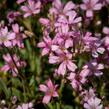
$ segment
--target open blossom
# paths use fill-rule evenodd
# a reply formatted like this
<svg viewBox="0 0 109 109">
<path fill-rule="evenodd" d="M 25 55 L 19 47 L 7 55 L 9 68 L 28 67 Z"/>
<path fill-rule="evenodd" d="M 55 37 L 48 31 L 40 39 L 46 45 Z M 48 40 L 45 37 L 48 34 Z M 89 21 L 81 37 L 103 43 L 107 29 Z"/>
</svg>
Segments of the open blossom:
<svg viewBox="0 0 109 109">
<path fill-rule="evenodd" d="M 102 8 L 102 4 L 97 2 L 99 2 L 99 0 L 83 0 L 83 3 L 85 3 L 80 5 L 81 9 L 86 10 L 86 16 L 89 17 L 93 17 L 93 11 L 96 10 L 94 11 L 99 10 Z"/>
<path fill-rule="evenodd" d="M 102 43 L 101 42 L 98 38 L 94 37 L 92 37 L 92 33 L 88 32 L 87 32 L 83 38 L 84 48 L 84 50 L 89 52 L 90 51 L 91 52 L 93 57 L 95 57 L 95 58 L 99 56 L 99 54 L 103 54 L 105 50 L 104 47 L 101 46 Z"/>
<path fill-rule="evenodd" d="M 32 0 L 28 0 L 28 4 L 24 6 L 21 6 L 21 10 L 25 12 L 24 16 L 25 18 L 32 15 L 38 14 L 40 11 L 41 6 L 41 2 L 39 1 L 36 2 Z"/>
<path fill-rule="evenodd" d="M 5 28 L 1 28 L 0 31 L 0 45 L 2 45 L 2 44 L 6 46 L 7 47 L 12 46 L 12 44 L 11 40 L 15 39 L 15 33 L 9 32 L 7 27 L 3 27 Z"/>
<path fill-rule="evenodd" d="M 20 57 L 18 57 L 15 55 L 14 54 L 11 58 L 10 54 L 5 54 L 7 55 L 3 55 L 3 59 L 5 60 L 5 65 L 4 66 L 0 68 L 0 70 L 4 72 L 11 71 L 13 76 L 15 76 L 13 77 L 17 76 L 18 72 L 18 68 L 17 70 L 16 66 L 19 68 L 24 67 L 26 65 L 24 61 L 20 61 L 19 58 Z"/>
<path fill-rule="evenodd" d="M 9 11 L 7 15 L 7 18 L 9 22 L 10 23 L 14 22 L 19 15 L 20 17 L 20 12 L 16 11 Z"/>
<path fill-rule="evenodd" d="M 33 105 L 30 101 L 30 103 L 23 103 L 23 104 L 18 106 L 16 109 L 35 109 L 31 107 L 33 107 Z"/>
<path fill-rule="evenodd" d="M 101 103 L 101 99 L 97 98 L 98 97 L 94 97 L 90 99 L 88 99 L 87 103 L 84 103 L 84 108 L 87 109 L 103 109 L 103 105 Z"/>
<path fill-rule="evenodd" d="M 76 90 L 81 90 L 82 88 L 82 86 L 81 85 L 86 83 L 87 79 L 86 77 L 87 77 L 89 72 L 88 72 L 84 70 L 82 70 L 79 74 L 75 73 L 71 72 L 73 73 L 70 73 L 69 77 L 68 75 L 68 78 L 71 82 L 72 87 Z"/>
<path fill-rule="evenodd" d="M 93 75 L 100 76 L 104 73 L 101 71 L 100 70 L 104 69 L 104 65 L 101 63 L 97 63 L 97 61 L 96 60 L 92 60 L 86 64 L 86 65 L 82 68 L 85 69 L 89 70 L 90 73 L 88 74 Z"/>
<path fill-rule="evenodd" d="M 60 53 L 62 54 L 58 54 L 58 56 L 52 55 L 52 53 L 49 57 L 49 63 L 53 64 L 60 63 L 61 63 L 59 66 L 58 70 L 58 74 L 65 75 L 65 74 L 67 70 L 72 71 L 72 72 L 76 70 L 77 68 L 76 63 L 75 65 L 72 61 L 72 54 L 68 53 Z"/>
<path fill-rule="evenodd" d="M 56 21 L 55 24 L 55 28 L 60 28 L 58 27 L 63 28 L 61 27 L 66 26 L 70 27 L 71 26 L 73 30 L 77 29 L 75 28 L 77 25 L 82 19 L 81 17 L 78 17 L 76 12 L 74 11 L 72 11 L 66 14 L 69 16 L 67 17 L 63 15 L 60 15 Z"/>
<path fill-rule="evenodd" d="M 75 4 L 71 1 L 67 2 L 67 4 L 66 5 L 62 5 L 64 4 L 60 1 L 62 0 L 54 0 L 53 5 L 52 3 L 52 8 L 50 8 L 50 13 L 53 14 L 54 13 L 56 15 L 61 15 L 59 14 L 67 15 L 68 12 L 72 11 L 72 9 L 75 9 Z"/>
<path fill-rule="evenodd" d="M 48 104 L 50 101 L 51 97 L 58 97 L 58 94 L 56 90 L 57 86 L 58 85 L 54 85 L 50 79 L 46 82 L 46 85 L 42 84 L 41 85 L 40 83 L 39 90 L 45 93 L 45 95 L 42 102 L 46 104 Z"/>
<path fill-rule="evenodd" d="M 72 36 L 72 31 L 69 31 L 69 30 L 68 26 L 63 26 L 59 29 L 58 27 L 58 32 L 55 37 L 54 40 L 55 44 L 56 42 L 55 46 L 56 47 L 56 45 L 60 47 L 57 47 L 57 48 L 61 48 L 61 47 L 64 48 L 64 46 L 66 50 L 67 49 L 70 47 L 73 47 L 73 40 L 71 36 Z M 52 47 L 53 47 L 53 46 L 52 45 Z"/>
<path fill-rule="evenodd" d="M 83 91 L 81 95 L 83 96 L 83 101 L 86 102 L 90 99 L 96 96 L 95 94 L 95 90 L 91 88 L 88 90 Z"/>
<path fill-rule="evenodd" d="M 53 42 L 51 38 L 48 36 L 47 37 L 43 37 L 43 41 L 39 42 L 37 46 L 40 48 L 42 48 L 42 54 L 41 52 L 42 56 L 49 54 L 47 53 L 50 53 L 51 47 Z"/>
<path fill-rule="evenodd" d="M 14 47 L 16 44 L 18 47 L 22 47 L 23 49 L 24 45 L 23 42 L 23 38 L 25 38 L 26 37 L 24 33 L 23 34 L 21 30 L 20 32 L 20 28 L 18 24 L 16 23 L 17 24 L 12 24 L 12 28 L 13 32 L 15 35 L 16 36 L 14 40 L 12 42 Z"/>
</svg>

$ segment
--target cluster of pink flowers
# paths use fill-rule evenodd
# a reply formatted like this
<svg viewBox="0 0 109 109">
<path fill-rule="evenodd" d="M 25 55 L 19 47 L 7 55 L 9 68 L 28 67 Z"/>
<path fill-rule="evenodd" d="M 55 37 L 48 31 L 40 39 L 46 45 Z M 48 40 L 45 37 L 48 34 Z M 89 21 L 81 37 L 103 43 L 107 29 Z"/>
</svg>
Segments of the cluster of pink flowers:
<svg viewBox="0 0 109 109">
<path fill-rule="evenodd" d="M 8 25 L 0 25 L 0 49 L 6 48 L 6 52 L 3 56 L 5 63 L 0 69 L 1 72 L 11 72 L 13 77 L 19 76 L 20 69 L 26 66 L 26 61 L 21 60 L 20 56 L 10 51 L 16 47 L 21 50 L 25 49 L 25 45 L 24 40 L 26 39 L 29 32 L 28 31 L 27 35 L 23 27 L 21 27 L 19 23 L 16 23 L 17 17 L 19 18 L 21 17 L 24 19 L 28 20 L 28 17 L 36 17 L 43 9 L 43 3 L 52 2 L 51 7 L 49 8 L 47 17 L 43 15 L 37 19 L 39 19 L 38 23 L 42 26 L 42 32 L 43 36 L 40 42 L 38 42 L 37 47 L 41 49 L 41 56 L 47 56 L 49 64 L 55 65 L 53 76 L 53 78 L 57 77 L 69 84 L 75 92 L 79 92 L 80 93 L 79 97 L 82 97 L 82 104 L 85 109 L 103 109 L 103 104 L 102 99 L 98 98 L 98 97 L 93 88 L 88 87 L 89 90 L 86 88 L 88 84 L 91 84 L 93 78 L 101 78 L 104 74 L 103 70 L 109 68 L 109 26 L 104 26 L 101 33 L 91 32 L 88 28 L 90 23 L 95 17 L 97 12 L 98 12 L 105 6 L 109 5 L 109 0 L 82 0 L 82 3 L 76 4 L 69 0 L 66 4 L 59 0 L 17 0 L 17 3 L 20 7 L 20 11 L 11 11 L 7 14 L 7 18 L 9 23 Z M 60 88 L 62 84 L 55 84 L 54 80 L 48 79 L 45 84 L 39 84 L 39 93 L 43 92 L 44 94 L 42 101 L 45 105 L 50 103 L 53 97 L 60 97 Z M 33 109 L 33 103 L 24 103 L 15 109 Z M 35 30 L 29 29 L 30 33 L 31 33 Z M 100 24 L 99 22 L 98 20 L 98 24 Z M 28 30 L 28 25 L 27 28 Z"/>
<path fill-rule="evenodd" d="M 88 31 L 87 30 L 83 32 L 81 29 L 82 25 L 82 18 L 77 11 L 79 9 L 83 10 L 81 11 L 86 11 L 85 19 L 90 18 L 89 20 L 93 19 L 94 15 L 94 11 L 96 11 L 101 10 L 102 6 L 103 6 L 102 1 L 96 0 L 83 0 L 83 3 L 79 5 L 74 4 L 71 0 L 65 4 L 62 3 L 61 0 L 54 0 L 52 4 L 52 6 L 49 10 L 49 14 L 48 18 L 40 18 L 39 21 L 42 25 L 44 29 L 43 32 L 43 37 L 42 41 L 38 43 L 38 47 L 42 49 L 41 53 L 43 57 L 44 56 L 47 55 L 48 57 L 48 61 L 50 64 L 54 64 L 59 66 L 54 71 L 59 77 L 63 76 L 62 77 L 69 81 L 71 85 L 74 90 L 81 91 L 85 88 L 82 87 L 89 82 L 89 78 L 92 77 L 99 77 L 103 75 L 103 70 L 108 64 L 108 53 L 108 48 L 109 42 L 108 44 L 109 36 L 109 30 L 108 26 L 103 28 L 103 33 L 101 34 L 106 34 L 106 38 L 99 37 Z M 89 99 L 87 99 L 84 105 L 84 109 L 102 109 L 104 105 L 101 105 L 101 100 L 94 96 Z M 79 68 L 76 58 L 82 55 L 87 55 L 91 58 L 86 62 Z M 45 86 L 43 87 L 40 86 L 40 90 L 44 92 L 46 92 L 45 90 Z M 86 93 L 90 93 L 92 89 L 91 88 L 89 92 Z M 102 61 L 106 59 L 105 63 Z M 83 96 L 87 97 L 87 94 Z M 49 101 L 50 98 L 46 100 Z M 44 103 L 44 98 L 43 101 Z"/>
<path fill-rule="evenodd" d="M 94 89 L 90 88 L 89 91 L 86 91 L 86 89 L 83 93 L 82 91 L 82 96 L 85 96 L 83 97 L 84 107 L 86 109 L 103 109 L 103 106 L 101 102 L 101 99 L 100 99 L 96 97 Z"/>
</svg>

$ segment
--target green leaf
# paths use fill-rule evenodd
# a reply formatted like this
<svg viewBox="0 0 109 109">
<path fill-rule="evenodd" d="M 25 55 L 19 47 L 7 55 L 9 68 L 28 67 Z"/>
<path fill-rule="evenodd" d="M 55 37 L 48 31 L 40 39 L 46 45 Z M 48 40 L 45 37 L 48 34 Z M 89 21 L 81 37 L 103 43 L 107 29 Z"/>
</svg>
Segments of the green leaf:
<svg viewBox="0 0 109 109">
<path fill-rule="evenodd" d="M 13 86 L 17 87 L 21 87 L 22 85 L 21 81 L 17 78 L 13 78 L 11 79 Z"/>
<path fill-rule="evenodd" d="M 17 96 L 17 97 L 19 100 L 20 101 L 24 100 L 23 99 L 22 93 L 17 89 L 16 88 L 12 88 L 12 92 L 13 96 Z"/>
<path fill-rule="evenodd" d="M 9 98 L 9 94 L 8 89 L 4 81 L 0 78 L 0 91 L 1 89 L 4 93 L 7 99 Z"/>
</svg>

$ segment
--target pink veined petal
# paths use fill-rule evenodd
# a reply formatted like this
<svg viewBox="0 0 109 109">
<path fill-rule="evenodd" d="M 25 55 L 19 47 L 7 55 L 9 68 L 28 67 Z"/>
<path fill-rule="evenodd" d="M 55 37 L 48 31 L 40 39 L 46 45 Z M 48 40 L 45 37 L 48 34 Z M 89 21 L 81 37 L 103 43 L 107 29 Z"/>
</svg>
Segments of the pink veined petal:
<svg viewBox="0 0 109 109">
<path fill-rule="evenodd" d="M 79 17 L 75 18 L 76 19 L 72 22 L 74 23 L 77 23 L 83 20 L 82 19 L 81 17 Z"/>
<path fill-rule="evenodd" d="M 12 28 L 15 33 L 19 33 L 19 25 L 18 24 L 14 24 L 13 23 Z"/>
<path fill-rule="evenodd" d="M 98 3 L 100 4 L 96 4 L 93 8 L 93 10 L 100 10 L 102 8 L 102 4 Z"/>
<path fill-rule="evenodd" d="M 42 48 L 46 46 L 47 45 L 43 42 L 40 42 L 36 45 L 41 48 Z"/>
<path fill-rule="evenodd" d="M 48 35 L 47 37 L 45 37 L 43 38 L 45 42 L 49 45 L 51 44 L 52 40 Z"/>
<path fill-rule="evenodd" d="M 87 10 L 86 12 L 86 16 L 89 17 L 93 17 L 93 11 L 91 10 Z"/>
<path fill-rule="evenodd" d="M 70 73 L 69 77 L 67 78 L 72 81 L 73 80 L 75 79 L 76 74 L 74 73 Z"/>
<path fill-rule="evenodd" d="M 64 76 L 66 72 L 66 64 L 64 62 L 60 64 L 58 70 L 58 74 L 60 74 Z"/>
<path fill-rule="evenodd" d="M 25 11 L 23 12 L 28 12 L 29 10 L 27 6 L 21 6 L 21 10 Z"/>
<path fill-rule="evenodd" d="M 47 86 L 46 86 L 42 84 L 39 85 L 39 90 L 43 92 L 46 92 L 48 90 Z"/>
<path fill-rule="evenodd" d="M 86 10 L 87 8 L 85 4 L 81 4 L 80 7 L 81 9 Z"/>
<path fill-rule="evenodd" d="M 51 48 L 52 51 L 55 51 L 59 49 L 59 46 L 55 45 L 52 45 Z"/>
<path fill-rule="evenodd" d="M 83 79 L 82 77 L 80 81 L 83 85 L 85 83 L 87 79 L 83 77 Z"/>
<path fill-rule="evenodd" d="M 101 103 L 101 99 L 97 98 L 95 98 L 95 103 L 97 106 Z"/>
<path fill-rule="evenodd" d="M 75 71 L 77 68 L 77 66 L 73 63 L 70 61 L 68 61 L 67 64 L 67 68 L 71 71 Z"/>
<path fill-rule="evenodd" d="M 53 14 L 52 13 L 58 14 L 58 10 L 57 9 L 52 7 L 51 9 L 50 7 L 49 13 Z"/>
<path fill-rule="evenodd" d="M 16 39 L 15 38 L 15 33 L 9 33 L 7 36 L 8 40 Z"/>
<path fill-rule="evenodd" d="M 62 33 L 66 34 L 67 33 L 69 29 L 68 25 L 64 25 L 66 26 L 62 26 Z"/>
<path fill-rule="evenodd" d="M 45 95 L 42 102 L 46 104 L 48 104 L 50 102 L 51 96 L 49 95 Z"/>
<path fill-rule="evenodd" d="M 35 4 L 35 8 L 40 8 L 41 6 L 41 2 L 39 1 Z"/>
<path fill-rule="evenodd" d="M 4 28 L 2 28 L 1 31 L 2 35 L 5 36 L 6 36 L 8 32 L 8 28 L 6 27 Z"/>
<path fill-rule="evenodd" d="M 50 23 L 49 19 L 44 18 L 40 18 L 39 21 L 42 25 L 49 25 Z"/>
<path fill-rule="evenodd" d="M 73 21 L 75 18 L 77 14 L 75 11 L 70 11 L 69 13 L 68 11 L 66 15 L 69 16 L 69 21 Z"/>
<path fill-rule="evenodd" d="M 26 18 L 30 16 L 31 16 L 32 13 L 26 13 L 25 15 L 24 13 L 24 18 Z"/>
<path fill-rule="evenodd" d="M 54 87 L 54 86 L 51 80 L 49 79 L 46 83 L 49 89 L 53 89 Z"/>
<path fill-rule="evenodd" d="M 4 66 L 0 68 L 0 71 L 7 72 L 10 68 L 8 65 L 4 65 Z"/>
<path fill-rule="evenodd" d="M 34 7 L 35 2 L 32 0 L 28 0 L 28 3 L 31 8 L 35 8 Z"/>
<path fill-rule="evenodd" d="M 84 103 L 84 108 L 87 109 L 91 109 L 91 107 L 86 103 Z"/>
<path fill-rule="evenodd" d="M 74 9 L 75 5 L 72 1 L 69 1 L 65 6 L 63 11 L 66 12 L 71 10 Z"/>
<path fill-rule="evenodd" d="M 38 10 L 34 10 L 33 13 L 33 14 L 37 14 L 40 13 L 40 9 L 36 9 Z"/>
<path fill-rule="evenodd" d="M 53 97 L 58 97 L 59 96 L 57 92 L 56 91 L 53 93 Z"/>
<path fill-rule="evenodd" d="M 80 73 L 81 78 L 82 77 L 84 77 L 88 76 L 89 72 L 90 72 L 89 69 L 83 69 Z"/>
<path fill-rule="evenodd" d="M 41 53 L 42 55 L 43 56 L 48 54 L 50 50 L 48 48 L 44 48 Z"/>
<path fill-rule="evenodd" d="M 71 39 L 69 39 L 65 41 L 65 48 L 68 48 L 73 46 L 73 40 Z"/>
<path fill-rule="evenodd" d="M 50 56 L 49 59 L 49 63 L 54 64 L 58 62 L 59 62 L 59 57 L 55 56 Z"/>
<path fill-rule="evenodd" d="M 77 82 L 78 81 L 74 80 L 71 82 L 72 87 L 75 89 L 77 89 L 78 85 L 77 86 Z"/>
<path fill-rule="evenodd" d="M 9 41 L 5 41 L 4 44 L 7 48 L 8 47 L 12 46 L 12 43 Z"/>
<path fill-rule="evenodd" d="M 7 62 L 10 62 L 11 60 L 11 58 L 9 54 L 5 55 L 3 55 L 3 59 Z"/>
<path fill-rule="evenodd" d="M 100 0 L 91 0 L 91 2 L 92 6 L 96 4 L 98 4 L 96 3 Z"/>
<path fill-rule="evenodd" d="M 60 9 L 62 5 L 61 0 L 55 0 L 53 4 L 57 9 Z"/>
</svg>

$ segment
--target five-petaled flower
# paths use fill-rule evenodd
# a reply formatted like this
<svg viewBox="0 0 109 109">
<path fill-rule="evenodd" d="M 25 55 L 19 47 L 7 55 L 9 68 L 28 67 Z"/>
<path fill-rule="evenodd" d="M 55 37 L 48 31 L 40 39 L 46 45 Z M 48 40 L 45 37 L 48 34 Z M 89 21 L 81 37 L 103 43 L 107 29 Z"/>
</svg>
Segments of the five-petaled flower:
<svg viewBox="0 0 109 109">
<path fill-rule="evenodd" d="M 56 90 L 57 89 L 57 85 L 54 85 L 50 79 L 47 81 L 46 80 L 46 85 L 42 84 L 40 84 L 39 89 L 41 91 L 45 93 L 45 95 L 42 102 L 46 104 L 48 104 L 50 101 L 51 97 L 58 97 L 58 94 Z"/>
<path fill-rule="evenodd" d="M 102 4 L 97 2 L 99 2 L 99 0 L 83 0 L 84 4 L 81 4 L 80 7 L 81 9 L 86 10 L 86 16 L 89 17 L 93 17 L 93 11 L 96 10 L 100 10 L 102 8 Z"/>
<path fill-rule="evenodd" d="M 21 10 L 25 12 L 24 16 L 25 18 L 29 16 L 34 15 L 40 13 L 41 3 L 40 1 L 35 2 L 34 0 L 28 0 L 28 4 L 23 6 L 21 6 Z"/>
</svg>

